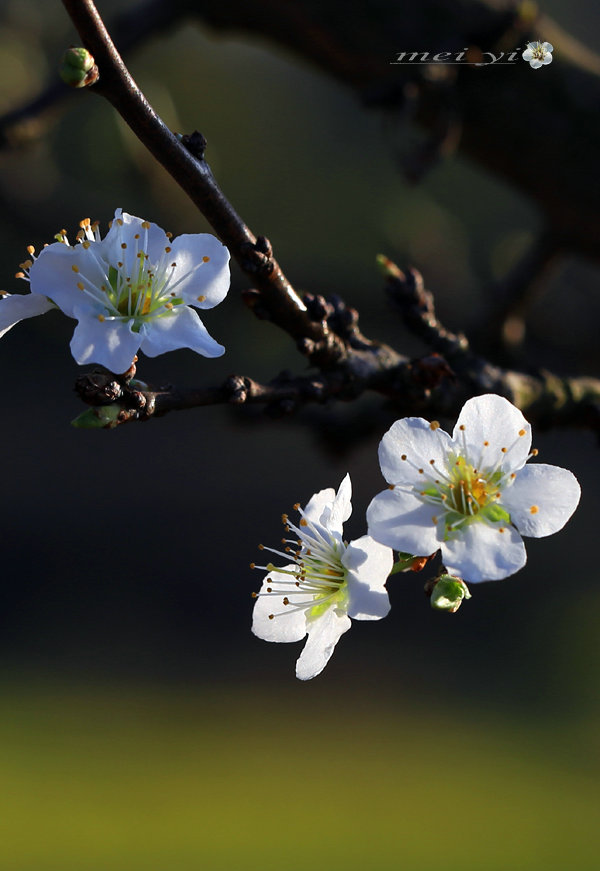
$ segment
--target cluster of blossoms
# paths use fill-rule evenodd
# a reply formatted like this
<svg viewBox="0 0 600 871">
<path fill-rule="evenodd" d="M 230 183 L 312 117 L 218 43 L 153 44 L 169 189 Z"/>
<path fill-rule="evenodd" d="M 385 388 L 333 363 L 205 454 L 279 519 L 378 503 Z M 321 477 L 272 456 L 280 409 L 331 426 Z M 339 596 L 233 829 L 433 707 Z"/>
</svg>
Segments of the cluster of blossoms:
<svg viewBox="0 0 600 871">
<path fill-rule="evenodd" d="M 108 233 L 102 240 L 98 227 L 87 219 L 81 222 L 75 245 L 70 245 L 65 230 L 57 235 L 58 241 L 44 247 L 37 257 L 33 245 L 27 248 L 29 259 L 23 263 L 17 276 L 29 281 L 31 293 L 23 295 L 4 294 L 0 306 L 0 337 L 22 319 L 42 314 L 55 307 L 78 321 L 71 343 L 72 354 L 78 364 L 97 363 L 116 373 L 126 372 L 139 349 L 151 357 L 180 348 L 189 348 L 206 357 L 219 357 L 225 350 L 208 333 L 195 309 L 210 309 L 223 300 L 229 289 L 229 251 L 211 234 L 186 234 L 173 239 L 158 226 L 117 209 Z"/>
<path fill-rule="evenodd" d="M 351 482 L 347 474 L 337 491 L 328 488 L 315 494 L 301 512 L 297 526 L 284 514 L 285 531 L 295 537 L 283 539 L 284 551 L 259 546 L 286 560 L 284 565 L 251 566 L 268 572 L 256 597 L 251 630 L 267 641 L 290 642 L 308 638 L 295 668 L 298 678 L 308 680 L 323 671 L 340 637 L 351 627 L 351 620 L 379 620 L 387 615 L 390 605 L 385 583 L 394 572 L 420 569 L 438 552 L 443 564 L 431 597 L 433 606 L 454 612 L 470 594 L 466 584 L 504 578 L 525 566 L 526 554 L 522 536 L 544 537 L 560 530 L 573 513 L 580 499 L 580 486 L 571 472 L 555 466 L 525 463 L 538 452 L 531 449 L 531 428 L 520 411 L 507 400 L 492 394 L 473 398 L 464 405 L 451 437 L 435 422 L 413 417 L 396 421 L 380 442 L 379 461 L 389 488 L 374 497 L 367 510 L 368 534 L 348 544 L 343 538 L 343 525 L 351 513 Z M 115 373 L 126 372 L 140 348 L 150 357 L 185 346 L 209 358 L 221 355 L 225 349 L 211 338 L 195 310 L 210 308 L 222 301 L 229 290 L 229 251 L 209 234 L 183 235 L 173 239 L 158 226 L 118 210 L 106 236 L 101 239 L 97 224 L 82 220 L 75 246 L 71 246 L 64 230 L 36 256 L 32 246 L 18 276 L 29 281 L 30 293 L 23 295 L 0 294 L 0 336 L 24 318 L 38 315 L 56 307 L 78 322 L 70 345 L 77 363 L 99 363 Z M 534 67 L 551 62 L 552 45 L 530 45 L 524 56 Z"/>
<path fill-rule="evenodd" d="M 308 640 L 297 664 L 297 677 L 312 678 L 324 668 L 340 636 L 350 627 L 350 619 L 381 619 L 390 608 L 384 585 L 390 574 L 423 562 L 418 559 L 439 552 L 446 571 L 441 573 L 436 606 L 455 612 L 462 599 L 471 597 L 465 584 L 504 578 L 524 567 L 527 556 L 521 536 L 544 537 L 562 529 L 579 503 L 580 487 L 572 472 L 547 464 L 525 465 L 538 452 L 531 449 L 531 428 L 520 411 L 504 398 L 491 394 L 470 399 L 463 407 L 451 437 L 437 423 L 414 417 L 398 420 L 384 436 L 379 447 L 380 466 L 390 487 L 375 497 L 367 509 L 368 535 L 346 545 L 342 538 L 342 524 L 350 515 L 350 481 L 347 475 L 337 493 L 326 489 L 314 495 L 302 512 L 299 527 L 284 516 L 284 523 L 297 539 L 285 541 L 285 552 L 272 551 L 283 557 L 293 557 L 293 564 L 253 566 L 268 571 L 254 606 L 253 633 L 267 641 L 298 641 L 308 633 Z M 400 553 L 394 566 L 393 549 Z"/>
</svg>

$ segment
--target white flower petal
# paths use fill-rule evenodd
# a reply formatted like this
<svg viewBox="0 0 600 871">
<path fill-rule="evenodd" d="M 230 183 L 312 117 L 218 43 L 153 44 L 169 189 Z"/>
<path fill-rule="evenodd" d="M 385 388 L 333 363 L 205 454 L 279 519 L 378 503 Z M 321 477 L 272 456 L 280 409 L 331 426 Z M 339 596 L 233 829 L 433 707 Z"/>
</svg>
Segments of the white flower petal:
<svg viewBox="0 0 600 871">
<path fill-rule="evenodd" d="M 553 45 L 548 42 L 544 42 L 542 45 L 543 49 L 547 52 L 552 52 L 553 50 Z"/>
<path fill-rule="evenodd" d="M 347 474 L 341 483 L 336 495 L 331 504 L 324 507 L 320 519 L 320 523 L 331 533 L 337 534 L 337 536 L 341 538 L 343 530 L 343 524 L 350 516 L 352 511 L 351 498 L 352 492 L 350 476 Z"/>
<path fill-rule="evenodd" d="M 317 525 L 321 525 L 321 518 L 325 509 L 328 508 L 336 497 L 336 491 L 332 488 L 325 488 L 312 496 L 306 505 L 303 510 L 306 518 Z"/>
<path fill-rule="evenodd" d="M 342 563 L 348 570 L 348 613 L 351 618 L 363 620 L 377 620 L 386 616 L 391 607 L 385 585 L 393 566 L 393 553 L 390 548 L 380 544 L 368 535 L 350 543 L 342 559 Z"/>
<path fill-rule="evenodd" d="M 296 676 L 302 680 L 308 680 L 319 674 L 328 662 L 341 635 L 351 627 L 351 621 L 345 612 L 332 606 L 318 617 L 307 620 L 308 639 L 302 652 L 296 664 Z"/>
<path fill-rule="evenodd" d="M 147 356 L 154 357 L 166 352 L 182 348 L 189 348 L 206 357 L 212 358 L 220 356 L 224 353 L 225 348 L 212 339 L 196 312 L 187 306 L 179 304 L 167 315 L 162 315 L 142 324 L 139 334 L 141 342 L 140 347 Z"/>
<path fill-rule="evenodd" d="M 536 58 L 530 61 L 530 66 L 535 69 L 539 68 L 543 65 L 541 61 Z"/>
<path fill-rule="evenodd" d="M 129 276 L 133 276 L 137 274 L 139 267 L 139 259 L 136 255 L 140 250 L 144 250 L 151 264 L 157 265 L 165 252 L 165 247 L 171 247 L 171 242 L 164 231 L 156 225 L 117 209 L 111 228 L 102 242 L 104 257 L 115 265 L 119 262 L 124 263 L 124 269 Z M 144 229 L 143 224 L 150 225 Z"/>
<path fill-rule="evenodd" d="M 170 286 L 186 302 L 202 309 L 209 309 L 215 306 L 225 298 L 230 287 L 229 251 L 217 238 L 210 234 L 185 234 L 179 236 L 171 242 L 172 251 L 169 255 L 176 264 Z M 207 262 L 203 262 L 205 257 L 209 258 Z"/>
<path fill-rule="evenodd" d="M 78 364 L 97 363 L 118 374 L 126 371 L 131 365 L 140 343 L 139 335 L 131 331 L 131 322 L 110 319 L 100 322 L 96 316 L 83 311 L 75 330 L 70 345 L 73 356 Z M 73 315 L 78 318 L 78 312 Z"/>
<path fill-rule="evenodd" d="M 533 49 L 529 48 L 523 52 L 522 57 L 525 61 L 529 62 L 533 59 L 534 55 L 532 50 Z"/>
<path fill-rule="evenodd" d="M 526 551 L 520 535 L 512 526 L 500 523 L 490 524 L 482 521 L 469 524 L 458 536 L 442 544 L 442 560 L 450 574 L 455 574 L 467 582 L 475 583 L 487 580 L 496 580 L 512 575 L 526 564 Z"/>
<path fill-rule="evenodd" d="M 389 547 L 416 555 L 428 555 L 435 552 L 440 547 L 436 525 L 433 519 L 436 515 L 436 506 L 423 503 L 412 494 L 396 490 L 386 490 L 374 497 L 367 510 L 368 533 L 377 541 Z"/>
<path fill-rule="evenodd" d="M 432 430 L 430 423 L 422 418 L 405 418 L 395 422 L 381 440 L 378 453 L 382 474 L 390 484 L 413 483 L 419 480 L 419 472 L 413 467 L 427 468 L 432 458 L 445 467 L 445 459 L 452 446 L 450 438 L 442 429 Z M 406 456 L 408 460 L 402 460 L 402 456 Z"/>
<path fill-rule="evenodd" d="M 284 592 L 281 596 L 265 595 L 259 595 L 255 602 L 252 621 L 252 632 L 261 639 L 274 642 L 293 642 L 301 640 L 307 633 L 305 614 L 304 610 L 293 610 L 296 604 L 306 602 L 307 598 L 306 594 L 295 594 Z M 276 572 L 271 572 L 263 581 L 260 593 L 267 593 L 268 588 L 286 590 L 290 583 L 290 575 L 283 574 Z M 287 606 L 283 605 L 284 595 L 291 601 Z M 293 570 L 296 566 L 290 565 L 282 568 Z"/>
<path fill-rule="evenodd" d="M 40 315 L 54 308 L 54 304 L 44 296 L 34 293 L 7 295 L 0 299 L 0 338 L 20 321 L 24 319 Z"/>
<path fill-rule="evenodd" d="M 494 467 L 502 455 L 502 447 L 507 450 L 500 467 L 506 472 L 520 469 L 525 463 L 531 450 L 531 427 L 520 410 L 503 397 L 493 394 L 487 394 L 469 399 L 462 408 L 453 433 L 453 438 L 458 445 L 466 444 L 469 458 L 476 468 L 482 469 Z M 464 425 L 464 430 L 459 429 Z"/>
<path fill-rule="evenodd" d="M 537 537 L 548 536 L 562 529 L 575 510 L 579 502 L 581 491 L 578 481 L 571 472 L 560 467 L 544 464 L 535 464 L 527 466 L 518 473 L 513 485 L 504 491 L 502 497 L 502 505 L 509 511 L 512 521 L 522 535 Z"/>
<path fill-rule="evenodd" d="M 91 242 L 87 250 L 81 245 L 71 247 L 63 243 L 55 242 L 42 250 L 29 271 L 31 292 L 50 297 L 67 316 L 76 317 L 75 310 L 105 313 L 107 307 L 100 302 L 96 302 L 87 294 L 78 288 L 78 282 L 87 286 L 84 278 L 99 286 L 106 282 L 106 276 L 93 253 L 100 249 L 102 243 Z M 73 271 L 74 265 L 79 272 Z"/>
<path fill-rule="evenodd" d="M 554 57 L 550 54 L 546 54 L 543 59 L 542 62 L 543 66 L 551 63 Z"/>
</svg>

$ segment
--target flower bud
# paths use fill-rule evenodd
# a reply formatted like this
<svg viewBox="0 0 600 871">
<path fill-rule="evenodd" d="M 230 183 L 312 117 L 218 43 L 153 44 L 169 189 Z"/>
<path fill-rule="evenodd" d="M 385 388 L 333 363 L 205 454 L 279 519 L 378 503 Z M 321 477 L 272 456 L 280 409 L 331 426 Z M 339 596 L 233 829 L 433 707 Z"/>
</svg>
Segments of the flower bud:
<svg viewBox="0 0 600 871">
<path fill-rule="evenodd" d="M 59 69 L 59 73 L 63 81 L 68 85 L 75 88 L 79 88 L 91 85 L 95 83 L 99 76 L 98 70 L 93 57 L 89 51 L 82 47 L 71 47 L 63 55 Z"/>
<path fill-rule="evenodd" d="M 438 579 L 432 591 L 430 600 L 432 608 L 447 611 L 454 614 L 459 608 L 464 599 L 470 599 L 471 595 L 464 581 L 460 578 L 446 574 L 441 574 Z"/>
</svg>

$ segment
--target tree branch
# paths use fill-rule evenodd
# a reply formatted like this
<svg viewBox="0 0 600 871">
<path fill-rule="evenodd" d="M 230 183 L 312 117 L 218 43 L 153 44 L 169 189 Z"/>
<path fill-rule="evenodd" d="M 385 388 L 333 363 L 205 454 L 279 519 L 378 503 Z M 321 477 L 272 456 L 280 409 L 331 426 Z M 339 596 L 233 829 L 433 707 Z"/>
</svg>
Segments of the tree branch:
<svg viewBox="0 0 600 871">
<path fill-rule="evenodd" d="M 344 353 L 344 347 L 320 324 L 309 319 L 305 307 L 274 258 L 268 241 L 253 234 L 226 198 L 217 184 L 201 149 L 195 148 L 193 153 L 170 131 L 151 107 L 131 76 L 115 47 L 92 0 L 62 0 L 64 5 L 78 31 L 83 44 L 93 54 L 101 77 L 91 90 L 109 101 L 144 145 L 166 169 L 204 215 L 240 266 L 256 285 L 258 294 L 251 301 L 262 317 L 267 317 L 297 340 L 309 339 L 311 343 L 309 357 L 317 365 L 327 365 Z"/>
<path fill-rule="evenodd" d="M 446 330 L 436 319 L 432 295 L 425 290 L 420 274 L 413 270 L 407 277 L 389 260 L 382 258 L 390 296 L 399 307 L 409 328 L 427 342 L 436 354 L 413 362 L 389 346 L 366 339 L 358 328 L 358 313 L 346 307 L 342 299 L 308 295 L 301 301 L 273 258 L 269 240 L 253 235 L 220 190 L 204 157 L 205 139 L 199 134 L 178 138 L 171 133 L 145 99 L 128 72 L 91 0 L 63 0 L 86 48 L 94 55 L 101 79 L 92 88 L 111 102 L 141 141 L 162 164 L 202 212 L 257 287 L 244 295 L 247 303 L 259 317 L 267 317 L 293 337 L 299 348 L 320 371 L 319 377 L 294 378 L 283 375 L 264 386 L 244 376 L 232 376 L 222 387 L 203 390 L 152 389 L 132 380 L 131 373 L 121 379 L 110 374 L 111 391 L 80 380 L 78 389 L 85 401 L 100 408 L 113 407 L 110 425 L 218 402 L 284 404 L 289 408 L 330 398 L 353 400 L 368 389 L 389 397 L 400 414 L 428 411 L 441 415 L 455 415 L 467 397 L 494 391 L 512 400 L 531 420 L 548 424 L 577 424 L 599 429 L 600 383 L 593 379 L 563 379 L 546 372 L 533 375 L 500 369 L 472 352 L 465 337 Z"/>
</svg>

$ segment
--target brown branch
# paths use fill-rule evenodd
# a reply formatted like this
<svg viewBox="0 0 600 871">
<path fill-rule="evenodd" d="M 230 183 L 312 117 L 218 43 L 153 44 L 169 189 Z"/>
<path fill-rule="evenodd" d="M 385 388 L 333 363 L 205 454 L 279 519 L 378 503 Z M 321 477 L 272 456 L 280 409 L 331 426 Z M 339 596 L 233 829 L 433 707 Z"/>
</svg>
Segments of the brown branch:
<svg viewBox="0 0 600 871">
<path fill-rule="evenodd" d="M 386 260 L 388 294 L 414 334 L 428 343 L 435 352 L 425 357 L 411 360 L 385 345 L 368 341 L 358 329 L 358 312 L 346 307 L 340 298 L 329 300 L 308 295 L 304 298 L 310 315 L 326 321 L 328 329 L 347 345 L 348 352 L 338 363 L 315 375 L 295 376 L 284 373 L 265 385 L 243 375 L 230 376 L 220 387 L 183 390 L 173 387 L 152 388 L 134 379 L 135 365 L 122 377 L 99 368 L 78 378 L 76 389 L 82 399 L 96 409 L 97 425 L 113 428 L 124 423 L 163 415 L 169 412 L 218 404 L 261 405 L 274 414 L 288 414 L 308 405 L 322 404 L 333 400 L 351 402 L 369 391 L 386 397 L 396 415 L 456 416 L 467 398 L 483 393 L 494 392 L 507 397 L 523 410 L 530 421 L 542 426 L 575 425 L 600 430 L 600 380 L 588 378 L 562 378 L 547 372 L 528 374 L 499 368 L 472 352 L 465 336 L 452 334 L 436 318 L 432 294 L 425 289 L 421 276 L 415 269 L 404 275 L 391 261 Z"/>
<path fill-rule="evenodd" d="M 275 262 L 268 239 L 254 236 L 222 193 L 204 159 L 205 139 L 199 134 L 178 138 L 169 131 L 145 99 L 120 58 L 91 0 L 63 0 L 86 46 L 96 58 L 101 80 L 92 88 L 110 101 L 136 134 L 197 205 L 257 287 L 245 295 L 246 301 L 259 317 L 268 317 L 297 340 L 298 346 L 321 371 L 318 377 L 294 378 L 283 375 L 264 386 L 244 376 L 233 376 L 222 387 L 203 390 L 152 389 L 131 380 L 131 372 L 123 380 L 111 375 L 98 392 L 94 383 L 80 381 L 78 389 L 84 400 L 102 409 L 112 407 L 111 425 L 217 402 L 283 404 L 288 408 L 331 398 L 353 400 L 368 389 L 389 397 L 400 414 L 426 412 L 454 415 L 468 396 L 491 391 L 508 397 L 536 422 L 581 424 L 599 429 L 600 383 L 592 379 L 562 379 L 545 372 L 532 375 L 500 369 L 472 352 L 465 337 L 446 330 L 436 318 L 432 299 L 416 270 L 405 276 L 393 263 L 383 258 L 389 293 L 401 310 L 408 327 L 432 347 L 436 354 L 413 362 L 388 346 L 367 340 L 358 329 L 358 315 L 338 298 L 328 301 L 319 296 L 307 296 L 301 301 Z"/>
<path fill-rule="evenodd" d="M 433 138 L 417 162 L 434 163 L 437 155 L 451 147 L 513 185 L 539 204 L 549 230 L 562 246 L 598 260 L 600 245 L 596 187 L 589 181 L 597 176 L 597 144 L 600 140 L 600 58 L 529 4 L 483 0 L 404 0 L 401 10 L 396 0 L 383 0 L 360 16 L 349 14 L 347 0 L 252 0 L 223 0 L 215 4 L 196 0 L 148 0 L 116 17 L 111 32 L 123 52 L 185 17 L 195 17 L 220 30 L 255 34 L 281 44 L 353 89 L 364 103 L 400 114 L 409 102 L 412 116 Z M 516 66 L 475 69 L 469 66 L 435 67 L 435 77 L 427 66 L 390 66 L 395 51 L 459 51 L 469 45 L 475 54 L 482 51 L 511 51 L 542 35 L 556 46 L 554 64 L 536 73 L 520 60 Z M 39 127 L 39 114 L 68 94 L 68 88 L 52 84 L 27 105 L 16 109 L 0 119 L 0 144 L 34 136 Z M 72 0 L 71 8 L 82 7 L 82 17 L 86 4 Z"/>
<path fill-rule="evenodd" d="M 62 0 L 64 5 L 78 31 L 83 44 L 93 54 L 101 77 L 91 90 L 109 101 L 144 145 L 165 168 L 200 210 L 246 274 L 251 278 L 258 291 L 261 312 L 297 340 L 309 339 L 311 343 L 311 362 L 324 365 L 332 362 L 344 353 L 344 346 L 328 333 L 324 325 L 313 321 L 308 317 L 305 307 L 274 258 L 268 241 L 253 234 L 221 191 L 201 151 L 191 152 L 180 139 L 170 131 L 151 107 L 126 68 L 92 0 Z"/>
</svg>

